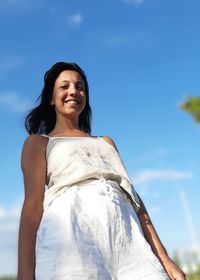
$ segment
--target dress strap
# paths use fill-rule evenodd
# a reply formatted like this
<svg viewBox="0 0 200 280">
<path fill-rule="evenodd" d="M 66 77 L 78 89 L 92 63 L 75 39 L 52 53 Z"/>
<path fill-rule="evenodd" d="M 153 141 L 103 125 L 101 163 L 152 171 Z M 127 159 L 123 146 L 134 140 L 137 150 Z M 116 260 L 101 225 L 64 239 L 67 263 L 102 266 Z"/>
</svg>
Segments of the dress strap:
<svg viewBox="0 0 200 280">
<path fill-rule="evenodd" d="M 43 134 L 38 134 L 43 137 L 50 138 L 50 136 Z"/>
</svg>

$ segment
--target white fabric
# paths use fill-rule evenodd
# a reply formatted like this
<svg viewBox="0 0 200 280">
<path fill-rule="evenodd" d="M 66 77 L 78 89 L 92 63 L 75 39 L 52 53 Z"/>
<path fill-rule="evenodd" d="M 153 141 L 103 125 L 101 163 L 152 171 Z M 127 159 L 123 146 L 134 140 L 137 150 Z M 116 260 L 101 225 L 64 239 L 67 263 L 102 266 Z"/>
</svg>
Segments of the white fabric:
<svg viewBox="0 0 200 280">
<path fill-rule="evenodd" d="M 76 183 L 92 178 L 104 178 L 115 181 L 126 191 L 130 194 L 134 208 L 137 212 L 140 206 L 138 197 L 136 193 L 119 154 L 114 147 L 101 137 L 50 137 L 45 135 L 41 135 L 49 138 L 46 150 L 46 155 L 48 164 L 47 169 L 47 190 L 45 193 L 44 208 L 48 207 L 52 202 L 52 200 L 66 190 L 65 189 Z"/>
<path fill-rule="evenodd" d="M 151 250 L 143 235 L 141 227 L 136 213 L 129 200 L 116 182 L 103 179 L 89 180 L 76 184 L 67 189 L 59 196 L 54 199 L 49 207 L 45 210 L 37 233 L 36 246 L 36 264 L 35 279 L 38 280 L 169 280 L 169 279 L 160 263 Z"/>
</svg>

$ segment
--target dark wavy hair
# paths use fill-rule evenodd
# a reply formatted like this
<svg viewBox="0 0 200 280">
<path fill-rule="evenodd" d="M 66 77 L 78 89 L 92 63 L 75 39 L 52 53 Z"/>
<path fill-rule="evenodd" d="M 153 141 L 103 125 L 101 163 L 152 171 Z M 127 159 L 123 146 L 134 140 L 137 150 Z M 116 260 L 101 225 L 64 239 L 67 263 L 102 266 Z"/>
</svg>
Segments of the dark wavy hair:
<svg viewBox="0 0 200 280">
<path fill-rule="evenodd" d="M 91 123 L 92 113 L 91 108 L 89 102 L 89 88 L 86 76 L 83 70 L 75 63 L 62 62 L 58 62 L 51 67 L 44 75 L 44 86 L 40 96 L 38 97 L 37 102 L 39 101 L 39 105 L 30 111 L 25 120 L 25 128 L 29 134 L 47 134 L 51 132 L 55 126 L 56 122 L 56 114 L 54 106 L 50 104 L 53 94 L 54 85 L 56 80 L 62 71 L 69 70 L 75 71 L 79 73 L 82 78 L 84 82 L 86 99 L 86 103 L 85 107 L 79 116 L 79 129 L 87 133 L 91 134 Z"/>
</svg>

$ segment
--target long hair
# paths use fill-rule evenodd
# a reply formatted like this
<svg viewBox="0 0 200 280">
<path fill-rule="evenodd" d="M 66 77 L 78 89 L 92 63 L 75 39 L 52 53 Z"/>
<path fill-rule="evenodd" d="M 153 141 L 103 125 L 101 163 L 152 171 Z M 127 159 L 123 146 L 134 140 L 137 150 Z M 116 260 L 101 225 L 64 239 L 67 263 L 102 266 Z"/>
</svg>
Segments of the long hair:
<svg viewBox="0 0 200 280">
<path fill-rule="evenodd" d="M 25 120 L 25 128 L 29 134 L 47 134 L 51 132 L 55 126 L 56 122 L 56 114 L 54 106 L 50 104 L 53 94 L 54 85 L 57 78 L 62 71 L 69 70 L 75 71 L 79 73 L 82 78 L 84 82 L 86 99 L 86 103 L 85 107 L 79 116 L 79 120 L 78 125 L 79 125 L 79 129 L 87 133 L 91 134 L 91 123 L 92 113 L 91 108 L 89 102 L 89 88 L 86 76 L 83 70 L 75 63 L 62 62 L 58 62 L 51 67 L 44 75 L 44 86 L 40 96 L 38 97 L 37 101 L 39 101 L 39 105 L 30 111 Z"/>
</svg>

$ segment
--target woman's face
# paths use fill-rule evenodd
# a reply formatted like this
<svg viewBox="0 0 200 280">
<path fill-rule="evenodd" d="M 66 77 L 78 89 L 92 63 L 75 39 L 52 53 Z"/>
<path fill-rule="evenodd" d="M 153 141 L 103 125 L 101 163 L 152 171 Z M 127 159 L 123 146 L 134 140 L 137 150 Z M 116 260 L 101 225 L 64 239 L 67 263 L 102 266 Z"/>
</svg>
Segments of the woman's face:
<svg viewBox="0 0 200 280">
<path fill-rule="evenodd" d="M 86 99 L 84 82 L 82 78 L 77 71 L 66 70 L 62 72 L 61 72 L 55 82 L 51 104 L 55 106 L 56 114 L 60 114 L 65 116 L 80 115 L 84 108 L 86 103 Z"/>
</svg>

